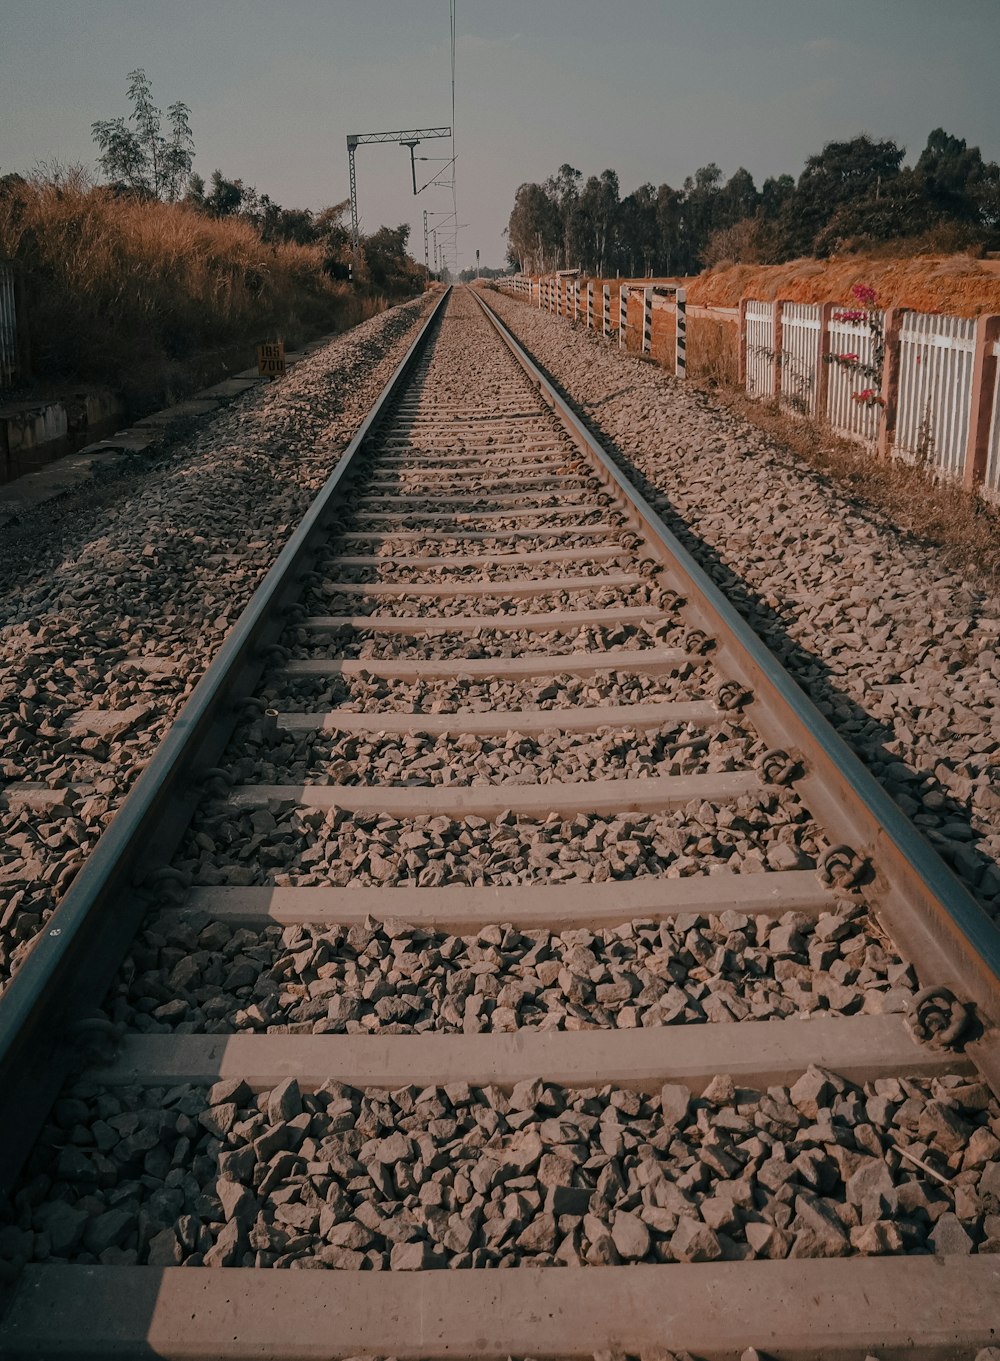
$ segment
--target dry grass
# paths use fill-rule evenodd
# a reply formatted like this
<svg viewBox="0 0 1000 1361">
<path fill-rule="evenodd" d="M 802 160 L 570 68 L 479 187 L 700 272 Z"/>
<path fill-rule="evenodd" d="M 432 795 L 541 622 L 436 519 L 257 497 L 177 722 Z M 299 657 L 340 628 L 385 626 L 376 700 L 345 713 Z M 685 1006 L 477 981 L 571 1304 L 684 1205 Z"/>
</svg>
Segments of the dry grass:
<svg viewBox="0 0 1000 1361">
<path fill-rule="evenodd" d="M 198 368 L 198 355 L 249 346 L 261 339 L 281 335 L 291 346 L 321 330 L 333 330 L 360 319 L 365 306 L 347 284 L 334 282 L 322 271 L 323 253 L 319 246 L 267 245 L 245 221 L 212 219 L 184 206 L 115 197 L 109 190 L 91 187 L 82 175 L 72 175 L 55 182 L 39 179 L 0 186 L 0 258 L 16 259 L 25 271 L 29 333 L 34 373 L 42 379 L 73 378 L 107 383 L 126 392 L 161 375 L 161 386 L 187 367 Z"/>
<path fill-rule="evenodd" d="M 693 377 L 703 378 L 715 384 L 735 387 L 739 382 L 738 364 L 739 337 L 738 324 L 707 318 L 690 316 L 687 323 L 687 367 Z"/>
<path fill-rule="evenodd" d="M 825 477 L 857 505 L 887 518 L 893 526 L 918 540 L 942 549 L 947 564 L 993 589 L 1000 587 L 1000 511 L 952 482 L 935 479 L 929 472 L 896 459 L 882 461 L 864 446 L 839 438 L 826 425 L 791 415 L 772 402 L 755 401 L 737 389 L 712 386 L 713 400 L 767 433 Z"/>
<path fill-rule="evenodd" d="M 737 306 L 743 296 L 763 300 L 780 298 L 803 303 L 848 302 L 853 285 L 863 283 L 874 287 L 881 305 L 905 307 L 924 312 L 939 312 L 968 317 L 1000 312 L 1000 276 L 989 262 L 966 255 L 925 255 L 900 258 L 861 254 L 827 261 L 803 259 L 780 265 L 731 265 L 705 271 L 688 285 L 688 301 L 702 305 Z"/>
</svg>

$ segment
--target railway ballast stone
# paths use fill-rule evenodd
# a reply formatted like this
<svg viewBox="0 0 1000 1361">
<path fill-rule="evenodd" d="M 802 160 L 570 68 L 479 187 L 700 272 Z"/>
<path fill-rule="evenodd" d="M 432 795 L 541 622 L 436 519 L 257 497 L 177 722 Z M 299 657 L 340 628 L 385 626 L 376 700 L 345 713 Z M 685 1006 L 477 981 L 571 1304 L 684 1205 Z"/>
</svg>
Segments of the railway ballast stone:
<svg viewBox="0 0 1000 1361">
<path fill-rule="evenodd" d="M 493 291 L 488 301 L 582 412 L 618 463 L 844 737 L 993 916 L 1000 913 L 1000 597 L 980 580 L 949 568 L 938 550 L 895 528 L 884 516 L 865 509 L 761 430 L 713 402 L 711 396 L 583 330 Z"/>
<path fill-rule="evenodd" d="M 106 1090 L 80 1079 L 58 1107 L 0 1232 L 0 1252 L 10 1261 L 136 1262 L 396 1270 L 644 1261 L 702 1262 L 920 1252 L 959 1253 L 1000 1251 L 1000 1215 L 992 1164 L 975 1166 L 936 1116 L 943 1108 L 972 1129 L 1000 1133 L 1000 1110 L 981 1084 L 960 1076 L 928 1080 L 881 1079 L 862 1087 L 826 1070 L 810 1069 L 810 1099 L 779 1086 L 765 1093 L 742 1090 L 724 1075 L 696 1099 L 677 1083 L 655 1095 L 615 1089 L 568 1091 L 544 1082 L 520 1083 L 509 1095 L 490 1086 L 360 1091 L 330 1081 L 313 1093 L 286 1082 L 257 1096 L 239 1087 Z M 902 1149 L 931 1166 L 935 1177 L 899 1156 Z"/>
<path fill-rule="evenodd" d="M 23 959 L 38 930 L 81 867 L 124 797 L 399 361 L 431 295 L 375 316 L 304 359 L 281 382 L 255 389 L 165 449 L 145 472 L 130 479 L 119 497 L 78 510 L 71 548 L 61 551 L 66 520 L 74 515 L 73 501 L 54 502 L 32 515 L 34 566 L 0 553 L 6 583 L 0 601 L 0 778 L 7 796 L 0 804 L 0 892 L 5 898 L 0 930 L 0 987 Z"/>
</svg>

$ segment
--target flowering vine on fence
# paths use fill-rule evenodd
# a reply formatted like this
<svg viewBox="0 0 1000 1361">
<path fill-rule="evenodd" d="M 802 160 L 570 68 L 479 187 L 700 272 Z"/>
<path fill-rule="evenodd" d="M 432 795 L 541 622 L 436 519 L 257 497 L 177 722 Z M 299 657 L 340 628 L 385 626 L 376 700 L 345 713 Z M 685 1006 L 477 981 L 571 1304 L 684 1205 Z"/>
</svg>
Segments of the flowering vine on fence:
<svg viewBox="0 0 1000 1361">
<path fill-rule="evenodd" d="M 862 362 L 857 352 L 831 353 L 823 356 L 825 362 L 834 364 L 872 380 L 872 385 L 854 394 L 853 400 L 869 408 L 884 405 L 881 391 L 885 352 L 884 328 L 875 289 L 865 284 L 857 284 L 852 289 L 852 296 L 859 306 L 834 312 L 832 319 L 849 324 L 866 323 L 872 340 L 871 362 Z"/>
</svg>

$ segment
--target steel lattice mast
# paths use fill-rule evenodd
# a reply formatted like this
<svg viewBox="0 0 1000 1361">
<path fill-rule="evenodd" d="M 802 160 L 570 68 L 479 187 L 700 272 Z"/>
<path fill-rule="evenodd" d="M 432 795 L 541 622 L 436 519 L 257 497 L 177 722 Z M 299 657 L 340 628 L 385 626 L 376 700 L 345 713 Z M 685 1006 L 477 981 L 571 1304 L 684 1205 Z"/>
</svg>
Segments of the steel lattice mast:
<svg viewBox="0 0 1000 1361">
<path fill-rule="evenodd" d="M 414 194 L 418 192 L 416 187 L 414 157 L 414 148 L 424 139 L 451 137 L 452 131 L 451 126 L 430 128 L 348 134 L 346 138 L 349 160 L 352 241 L 354 254 L 358 255 L 360 244 L 357 198 L 355 154 L 358 145 L 373 143 L 398 143 L 410 147 L 411 169 L 413 174 Z"/>
</svg>

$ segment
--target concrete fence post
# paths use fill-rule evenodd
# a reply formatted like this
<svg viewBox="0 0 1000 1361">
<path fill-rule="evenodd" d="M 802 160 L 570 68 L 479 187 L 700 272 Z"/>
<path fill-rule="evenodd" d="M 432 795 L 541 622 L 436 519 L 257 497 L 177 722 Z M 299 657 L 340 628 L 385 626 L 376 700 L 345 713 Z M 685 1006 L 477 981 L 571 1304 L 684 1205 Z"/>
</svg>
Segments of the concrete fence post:
<svg viewBox="0 0 1000 1361">
<path fill-rule="evenodd" d="M 772 336 L 773 366 L 773 393 L 775 400 L 779 400 L 782 392 L 783 322 L 783 313 L 786 300 L 778 299 L 774 301 L 773 314 Z"/>
<path fill-rule="evenodd" d="M 1000 315 L 982 316 L 977 320 L 968 436 L 964 468 L 964 485 L 970 491 L 983 483 L 987 467 L 992 423 L 994 419 L 1000 422 L 1000 392 L 997 385 L 998 369 L 998 344 L 1000 340 Z"/>
<path fill-rule="evenodd" d="M 619 314 L 618 345 L 619 349 L 627 348 L 627 320 L 628 290 L 626 285 L 621 284 L 619 295 Z"/>
<path fill-rule="evenodd" d="M 881 393 L 881 411 L 876 446 L 877 456 L 882 459 L 889 458 L 893 448 L 898 411 L 899 385 L 901 361 L 900 333 L 905 315 L 909 309 L 896 307 L 888 309 L 884 314 L 884 351 Z"/>
<path fill-rule="evenodd" d="M 653 291 L 652 287 L 644 287 L 643 292 L 643 315 L 642 338 L 642 353 L 651 355 L 652 347 L 652 309 Z"/>
<path fill-rule="evenodd" d="M 592 280 L 588 280 L 586 290 L 586 325 L 587 329 L 593 329 L 593 314 L 594 286 Z"/>
<path fill-rule="evenodd" d="M 604 283 L 602 290 L 602 298 L 603 308 L 602 312 L 603 334 L 605 339 L 610 339 L 610 284 Z"/>
<path fill-rule="evenodd" d="M 678 378 L 686 378 L 686 289 L 678 288 L 675 293 L 675 373 Z"/>
<path fill-rule="evenodd" d="M 745 390 L 747 374 L 747 311 L 748 301 L 747 297 L 742 297 L 739 302 L 738 341 L 738 382 L 741 389 Z"/>
</svg>

